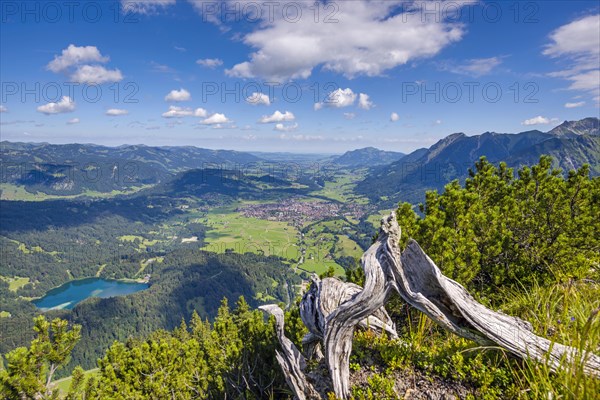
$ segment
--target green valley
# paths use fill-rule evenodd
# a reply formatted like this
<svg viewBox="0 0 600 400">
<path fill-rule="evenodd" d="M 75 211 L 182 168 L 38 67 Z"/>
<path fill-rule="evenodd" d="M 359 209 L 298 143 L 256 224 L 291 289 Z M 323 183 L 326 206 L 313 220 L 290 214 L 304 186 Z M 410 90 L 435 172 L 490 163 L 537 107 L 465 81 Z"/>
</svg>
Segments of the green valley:
<svg viewBox="0 0 600 400">
<path fill-rule="evenodd" d="M 196 356 L 198 365 L 216 366 L 212 353 L 217 334 L 239 343 L 243 327 L 253 323 L 260 332 L 230 354 L 243 369 L 232 371 L 222 365 L 217 375 L 204 375 L 200 398 L 233 394 L 231 380 L 249 376 L 245 358 L 262 347 L 258 362 L 269 366 L 259 378 L 279 383 L 269 389 L 257 384 L 248 389 L 257 396 L 287 393 L 281 371 L 265 358 L 274 351 L 273 326 L 259 312 L 250 310 L 268 302 L 282 304 L 291 320 L 287 332 L 299 343 L 303 329 L 298 318 L 297 300 L 309 284 L 312 273 L 362 284 L 359 259 L 372 242 L 382 218 L 396 208 L 389 203 L 401 203 L 397 213 L 403 236 L 417 238 L 446 274 L 469 288 L 480 301 L 524 316 L 533 292 L 550 297 L 558 293 L 545 293 L 545 285 L 557 285 L 559 293 L 570 280 L 592 294 L 589 303 L 577 305 L 582 310 L 593 309 L 595 288 L 584 282 L 597 280 L 595 237 L 598 181 L 594 168 L 582 167 L 576 172 L 552 170 L 553 158 L 541 157 L 537 166 L 514 173 L 504 164 L 495 165 L 482 158 L 473 163 L 465 179 L 456 174 L 445 177 L 443 192 L 425 192 L 430 182 L 412 174 L 398 184 L 408 191 L 397 194 L 389 183 L 404 157 L 422 160 L 422 150 L 408 156 L 390 155 L 390 164 L 361 165 L 359 151 L 337 164 L 326 157 L 324 167 L 315 169 L 309 159 L 303 172 L 282 175 L 282 166 L 263 159 L 251 168 L 169 169 L 168 164 L 161 167 L 167 175 L 155 183 L 116 188 L 107 184 L 60 192 L 56 186 L 44 193 L 39 183 L 32 186 L 16 180 L 2 184 L 0 240 L 0 352 L 8 354 L 27 345 L 40 334 L 32 329 L 36 315 L 80 327 L 77 342 L 54 375 L 61 395 L 83 390 L 93 399 L 108 378 L 127 386 L 131 376 L 110 377 L 110 364 L 131 350 L 133 359 L 160 356 L 154 346 L 170 346 Z M 511 368 L 523 367 L 475 357 L 467 359 L 470 364 L 448 372 L 439 366 L 450 351 L 448 347 L 470 351 L 471 343 L 452 340 L 397 302 L 389 307 L 406 341 L 429 333 L 430 350 L 417 346 L 408 353 L 396 353 L 385 340 L 372 347 L 369 337 L 357 336 L 360 349 L 352 361 L 361 365 L 367 352 L 394 375 L 398 364 L 386 357 L 425 358 L 434 367 L 425 367 L 414 361 L 410 374 L 433 373 L 436 379 L 453 379 L 456 389 L 476 394 L 489 387 L 500 396 L 520 387 Z M 102 298 L 91 295 L 71 309 L 62 306 L 43 312 L 31 302 L 63 284 L 87 278 L 147 282 L 150 288 L 133 293 Z M 484 362 L 498 375 L 490 381 L 458 379 L 474 367 Z M 377 378 L 383 383 L 388 375 L 371 374 L 354 391 L 360 399 L 362 387 L 375 387 Z M 457 137 L 429 149 L 438 157 L 452 147 Z M 522 217 L 515 211 L 524 204 L 531 212 Z M 547 191 L 532 199 L 532 187 Z M 365 162 L 373 161 L 373 150 L 365 151 Z M 223 299 L 237 306 L 233 310 L 222 305 Z M 585 315 L 569 313 L 568 318 L 583 319 Z M 574 237 L 565 235 L 566 220 Z M 534 142 L 544 135 L 528 133 Z M 198 342 L 207 349 L 195 354 Z M 535 329 L 549 329 L 554 320 Z"/>
</svg>

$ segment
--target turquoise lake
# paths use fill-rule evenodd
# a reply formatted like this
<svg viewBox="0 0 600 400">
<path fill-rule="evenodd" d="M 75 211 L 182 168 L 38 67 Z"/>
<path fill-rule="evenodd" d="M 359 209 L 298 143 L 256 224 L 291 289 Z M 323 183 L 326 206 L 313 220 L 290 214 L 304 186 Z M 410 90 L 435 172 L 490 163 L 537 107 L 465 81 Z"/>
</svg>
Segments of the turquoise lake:
<svg viewBox="0 0 600 400">
<path fill-rule="evenodd" d="M 137 292 L 149 288 L 148 284 L 144 283 L 128 282 L 98 278 L 88 278 L 69 282 L 57 288 L 50 290 L 45 296 L 40 299 L 32 301 L 37 307 L 43 311 L 58 309 L 71 309 L 80 302 L 90 297 L 96 297 L 105 298 L 125 295 Z"/>
</svg>

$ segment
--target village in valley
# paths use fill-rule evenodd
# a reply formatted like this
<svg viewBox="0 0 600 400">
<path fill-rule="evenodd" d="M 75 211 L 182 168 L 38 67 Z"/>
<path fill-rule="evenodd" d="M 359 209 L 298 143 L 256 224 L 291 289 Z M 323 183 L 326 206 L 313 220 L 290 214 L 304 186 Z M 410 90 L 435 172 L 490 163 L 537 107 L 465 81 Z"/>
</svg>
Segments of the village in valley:
<svg viewBox="0 0 600 400">
<path fill-rule="evenodd" d="M 361 218 L 366 212 L 363 206 L 356 204 L 343 204 L 335 202 L 323 201 L 307 201 L 300 198 L 290 198 L 277 203 L 245 204 L 236 210 L 246 217 L 256 218 L 273 221 L 287 222 L 295 227 L 300 228 L 310 222 L 336 217 L 349 217 L 357 220 Z"/>
</svg>

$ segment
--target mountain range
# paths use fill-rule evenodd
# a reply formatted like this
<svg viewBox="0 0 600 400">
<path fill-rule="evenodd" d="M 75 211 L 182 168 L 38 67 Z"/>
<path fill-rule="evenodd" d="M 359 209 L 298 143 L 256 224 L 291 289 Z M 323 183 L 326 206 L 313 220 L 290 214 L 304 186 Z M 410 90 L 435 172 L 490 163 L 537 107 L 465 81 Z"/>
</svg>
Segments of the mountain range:
<svg viewBox="0 0 600 400">
<path fill-rule="evenodd" d="M 356 190 L 374 201 L 389 201 L 395 203 L 399 200 L 416 202 L 422 201 L 425 190 L 434 189 L 441 190 L 445 184 L 455 179 L 466 179 L 469 170 L 480 157 L 484 156 L 494 164 L 504 160 L 511 167 L 535 164 L 541 155 L 547 154 L 553 157 L 554 166 L 565 171 L 578 168 L 585 164 L 589 164 L 593 175 L 600 175 L 600 120 L 596 118 L 587 118 L 579 121 L 567 121 L 547 132 L 536 130 L 527 131 L 515 134 L 487 132 L 480 135 L 468 136 L 463 133 L 455 133 L 439 141 L 429 148 L 417 150 L 388 165 L 373 168 L 366 178 L 357 185 Z"/>
<path fill-rule="evenodd" d="M 40 192 L 59 195 L 74 195 L 95 192 L 105 193 L 161 184 L 189 185 L 190 179 L 199 174 L 185 175 L 185 171 L 218 169 L 235 170 L 240 166 L 291 163 L 295 165 L 318 163 L 336 168 L 356 169 L 368 168 L 366 179 L 359 182 L 354 190 L 376 203 L 395 203 L 400 200 L 415 202 L 422 201 L 424 191 L 431 189 L 441 190 L 444 185 L 454 179 L 464 179 L 477 160 L 484 155 L 493 164 L 504 160 L 512 167 L 535 164 L 543 153 L 553 157 L 554 166 L 566 171 L 589 164 L 593 175 L 600 175 L 600 119 L 586 118 L 578 121 L 566 121 L 547 132 L 532 130 L 515 134 L 488 132 L 469 137 L 463 133 L 454 133 L 442 139 L 430 147 L 418 149 L 407 155 L 399 152 L 385 151 L 370 147 L 349 151 L 341 155 L 294 155 L 287 153 L 251 153 L 226 150 L 212 150 L 189 146 L 175 147 L 156 147 L 141 145 L 128 145 L 109 147 L 90 144 L 65 144 L 0 142 L 0 155 L 3 161 L 0 182 L 21 186 L 31 193 Z M 294 179 L 310 186 L 319 183 L 318 178 L 303 175 Z M 218 191 L 230 190 L 219 180 L 221 187 Z M 206 182 L 202 182 L 203 191 L 208 190 Z"/>
<path fill-rule="evenodd" d="M 0 156 L 5 164 L 0 177 L 0 182 L 26 186 L 28 191 L 63 195 L 80 194 L 87 191 L 108 192 L 146 185 L 153 185 L 167 180 L 179 172 L 194 169 L 230 167 L 236 165 L 254 163 L 262 159 L 248 153 L 226 150 L 212 150 L 189 146 L 175 147 L 154 147 L 142 145 L 127 145 L 116 147 L 109 147 L 90 144 L 70 144 L 60 145 L 44 143 L 17 143 L 2 141 L 0 145 Z"/>
</svg>

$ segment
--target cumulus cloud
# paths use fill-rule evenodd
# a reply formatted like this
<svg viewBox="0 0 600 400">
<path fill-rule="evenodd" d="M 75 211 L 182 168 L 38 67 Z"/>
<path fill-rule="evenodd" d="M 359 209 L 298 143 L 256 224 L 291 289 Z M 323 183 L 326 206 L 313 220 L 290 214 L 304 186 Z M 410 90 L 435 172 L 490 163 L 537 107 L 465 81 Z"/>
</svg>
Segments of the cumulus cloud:
<svg viewBox="0 0 600 400">
<path fill-rule="evenodd" d="M 197 64 L 212 69 L 221 66 L 224 62 L 220 59 L 216 58 L 210 59 L 212 58 L 207 58 L 205 59 L 198 59 L 196 62 Z"/>
<path fill-rule="evenodd" d="M 58 102 L 51 102 L 47 104 L 37 107 L 37 112 L 43 113 L 47 115 L 64 113 L 73 112 L 75 109 L 75 102 L 71 98 L 67 96 L 63 96 Z"/>
<path fill-rule="evenodd" d="M 59 56 L 55 56 L 53 60 L 47 65 L 47 69 L 56 73 L 64 71 L 72 66 L 90 62 L 105 63 L 109 61 L 109 57 L 102 56 L 100 52 L 96 46 L 77 46 L 70 44 L 66 49 L 62 50 L 62 54 Z"/>
<path fill-rule="evenodd" d="M 285 125 L 281 123 L 277 123 L 274 128 L 274 130 L 284 132 L 288 132 L 296 130 L 298 128 L 298 124 L 296 123 L 288 125 Z"/>
<path fill-rule="evenodd" d="M 69 125 L 78 124 L 80 122 L 79 118 L 73 118 L 67 121 L 68 126 Z"/>
<path fill-rule="evenodd" d="M 584 17 L 562 26 L 551 33 L 549 37 L 551 41 L 544 49 L 543 54 L 568 64 L 567 69 L 551 73 L 550 76 L 565 79 L 571 82 L 568 89 L 586 92 L 593 96 L 596 101 L 600 103 L 600 13 Z"/>
<path fill-rule="evenodd" d="M 176 4 L 176 0 L 121 0 L 122 10 L 125 13 L 153 14 L 157 13 L 168 6 Z"/>
<path fill-rule="evenodd" d="M 246 102 L 249 104 L 254 105 L 264 105 L 268 106 L 271 104 L 269 96 L 263 93 L 255 92 L 252 95 L 246 98 Z"/>
<path fill-rule="evenodd" d="M 0 105 L 0 113 L 7 113 L 8 111 L 7 107 L 3 106 L 5 105 Z"/>
<path fill-rule="evenodd" d="M 349 78 L 361 75 L 378 76 L 393 68 L 415 60 L 433 57 L 450 44 L 461 40 L 466 29 L 462 23 L 449 21 L 443 13 L 423 20 L 418 8 L 429 7 L 425 2 L 408 3 L 400 0 L 380 2 L 357 0 L 336 3 L 335 23 L 314 23 L 313 18 L 303 17 L 293 23 L 278 13 L 269 21 L 273 13 L 263 13 L 262 24 L 257 24 L 258 28 L 242 37 L 243 42 L 254 49 L 247 61 L 240 62 L 225 72 L 230 76 L 248 78 L 259 76 L 283 80 L 287 79 L 308 78 L 316 67 L 342 74 Z M 303 9 L 303 15 L 312 15 L 312 2 L 294 3 Z M 321 15 L 331 15 L 331 9 L 321 10 Z M 466 2 L 458 2 L 459 7 Z"/>
<path fill-rule="evenodd" d="M 65 49 L 63 49 L 60 56 L 55 56 L 53 60 L 47 64 L 46 68 L 51 71 L 57 73 L 64 73 L 69 75 L 71 81 L 79 83 L 94 84 L 100 84 L 112 82 L 120 82 L 123 78 L 121 71 L 117 69 L 111 70 L 99 65 L 109 61 L 109 57 L 102 55 L 96 46 L 76 46 L 71 44 Z M 94 62 L 94 66 L 89 64 Z"/>
<path fill-rule="evenodd" d="M 350 120 L 355 118 L 356 116 L 356 114 L 354 113 L 343 113 L 345 119 L 346 119 Z"/>
<path fill-rule="evenodd" d="M 109 70 L 102 66 L 84 65 L 77 68 L 71 76 L 71 80 L 78 83 L 95 84 L 99 84 L 122 81 L 123 77 L 119 69 Z"/>
<path fill-rule="evenodd" d="M 207 115 L 207 111 L 202 108 L 197 108 L 194 110 L 190 108 L 185 108 L 174 106 L 170 106 L 168 111 L 162 114 L 162 117 L 167 118 L 194 117 L 198 117 L 205 118 Z"/>
<path fill-rule="evenodd" d="M 331 92 L 323 102 L 317 103 L 314 104 L 314 109 L 319 110 L 324 107 L 328 107 L 339 108 L 347 107 L 353 105 L 356 99 L 357 95 L 349 88 L 343 89 L 339 88 L 332 92 Z M 367 98 L 368 101 L 368 95 Z"/>
<path fill-rule="evenodd" d="M 219 113 L 215 113 L 210 116 L 202 121 L 201 123 L 205 125 L 213 125 L 226 123 L 231 121 L 223 114 Z"/>
<path fill-rule="evenodd" d="M 526 120 L 522 122 L 522 125 L 528 126 L 535 125 L 545 125 L 553 123 L 558 121 L 558 119 L 556 118 L 548 118 L 541 116 L 537 116 Z"/>
<path fill-rule="evenodd" d="M 179 90 L 173 90 L 166 95 L 165 100 L 166 101 L 178 102 L 182 102 L 191 100 L 191 93 L 186 90 L 182 88 Z"/>
<path fill-rule="evenodd" d="M 122 109 L 118 109 L 112 108 L 114 109 L 109 109 L 104 113 L 108 116 L 123 116 L 128 114 L 129 113 L 128 110 Z"/>
<path fill-rule="evenodd" d="M 580 101 L 582 102 L 569 102 L 565 103 L 564 107 L 569 109 L 572 108 L 576 108 L 584 106 L 587 103 L 584 101 Z"/>
<path fill-rule="evenodd" d="M 359 96 L 358 107 L 365 110 L 368 110 L 374 107 L 374 103 L 370 100 L 370 96 L 366 94 L 360 92 Z"/>
<path fill-rule="evenodd" d="M 390 116 L 390 120 L 391 122 L 395 122 L 399 120 L 400 119 L 399 115 L 395 112 L 392 112 Z"/>
<path fill-rule="evenodd" d="M 461 63 L 451 62 L 445 62 L 440 65 L 440 69 L 454 73 L 476 77 L 478 77 L 489 74 L 495 68 L 502 63 L 501 58 L 497 57 L 488 58 L 470 59 Z"/>
<path fill-rule="evenodd" d="M 296 118 L 292 112 L 286 111 L 283 113 L 277 110 L 272 115 L 268 116 L 267 115 L 260 117 L 262 118 L 258 121 L 261 123 L 266 123 L 283 122 L 292 121 Z"/>
</svg>

